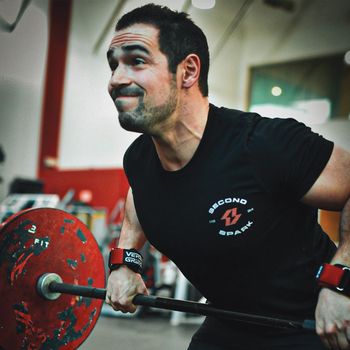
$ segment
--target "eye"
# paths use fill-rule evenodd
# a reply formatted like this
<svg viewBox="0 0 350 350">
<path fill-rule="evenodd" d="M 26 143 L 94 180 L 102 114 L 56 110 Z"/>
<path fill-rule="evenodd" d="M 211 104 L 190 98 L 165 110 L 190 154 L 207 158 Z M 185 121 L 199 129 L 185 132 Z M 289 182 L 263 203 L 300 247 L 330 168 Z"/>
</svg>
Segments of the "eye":
<svg viewBox="0 0 350 350">
<path fill-rule="evenodd" d="M 132 58 L 132 64 L 137 66 L 145 64 L 146 62 L 143 58 L 139 57 L 136 57 Z"/>
</svg>

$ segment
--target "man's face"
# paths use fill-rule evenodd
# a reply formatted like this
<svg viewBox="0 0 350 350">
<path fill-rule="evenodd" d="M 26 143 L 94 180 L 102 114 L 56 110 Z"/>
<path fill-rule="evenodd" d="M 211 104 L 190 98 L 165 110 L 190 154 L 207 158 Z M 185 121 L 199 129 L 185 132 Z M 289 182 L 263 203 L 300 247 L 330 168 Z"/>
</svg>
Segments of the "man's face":
<svg viewBox="0 0 350 350">
<path fill-rule="evenodd" d="M 158 39 L 158 29 L 152 26 L 144 24 L 136 24 L 124 29 L 116 32 L 111 42 L 107 55 L 108 60 L 112 73 L 108 86 L 108 90 L 114 102 L 119 113 L 119 119 L 121 126 L 127 130 L 150 134 L 156 136 L 159 131 L 159 127 L 163 124 L 176 109 L 177 101 L 176 75 L 170 73 L 168 69 L 168 62 L 166 56 L 159 50 Z"/>
</svg>

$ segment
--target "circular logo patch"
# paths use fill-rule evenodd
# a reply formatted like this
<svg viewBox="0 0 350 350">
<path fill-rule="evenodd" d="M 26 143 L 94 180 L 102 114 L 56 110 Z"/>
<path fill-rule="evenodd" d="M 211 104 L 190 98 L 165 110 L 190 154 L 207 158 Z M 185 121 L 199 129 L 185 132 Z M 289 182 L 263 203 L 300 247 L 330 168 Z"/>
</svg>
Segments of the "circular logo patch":
<svg viewBox="0 0 350 350">
<path fill-rule="evenodd" d="M 234 197 L 226 197 L 228 198 L 221 199 L 216 202 L 212 204 L 208 211 L 209 215 L 209 223 L 215 226 L 219 235 L 224 236 L 237 236 L 242 234 L 249 230 L 254 224 L 253 217 L 254 208 L 249 205 L 248 200 L 244 198 Z"/>
</svg>

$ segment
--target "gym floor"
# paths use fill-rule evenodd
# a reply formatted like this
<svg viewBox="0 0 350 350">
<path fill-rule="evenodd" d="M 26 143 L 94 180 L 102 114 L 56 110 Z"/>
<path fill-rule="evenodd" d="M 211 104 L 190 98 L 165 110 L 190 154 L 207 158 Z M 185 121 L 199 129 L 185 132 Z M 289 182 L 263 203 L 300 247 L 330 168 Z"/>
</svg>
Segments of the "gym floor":
<svg viewBox="0 0 350 350">
<path fill-rule="evenodd" d="M 112 317 L 101 315 L 95 327 L 85 342 L 81 345 L 80 350 L 92 350 L 96 349 L 111 350 L 115 350 L 119 349 L 128 350 L 186 350 L 192 336 L 199 326 L 199 322 L 183 323 L 177 326 L 172 326 L 168 317 L 160 316 L 124 317 Z"/>
</svg>

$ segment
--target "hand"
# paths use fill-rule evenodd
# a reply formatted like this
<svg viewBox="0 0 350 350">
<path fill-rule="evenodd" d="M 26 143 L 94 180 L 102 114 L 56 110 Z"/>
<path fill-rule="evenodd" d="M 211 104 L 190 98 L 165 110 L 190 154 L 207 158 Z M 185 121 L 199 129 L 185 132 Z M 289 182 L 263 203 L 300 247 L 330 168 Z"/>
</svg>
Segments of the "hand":
<svg viewBox="0 0 350 350">
<path fill-rule="evenodd" d="M 136 311 L 137 307 L 132 303 L 134 296 L 138 294 L 149 294 L 147 289 L 140 274 L 134 272 L 125 266 L 122 266 L 116 270 L 112 271 L 108 279 L 107 286 L 106 303 L 112 306 L 114 310 L 124 312 L 122 313 L 130 312 L 132 313 Z"/>
<path fill-rule="evenodd" d="M 334 350 L 346 350 L 350 349 L 350 298 L 346 296 L 326 288 L 323 288 L 320 292 L 315 314 L 316 320 L 316 331 L 327 348 Z"/>
</svg>

